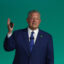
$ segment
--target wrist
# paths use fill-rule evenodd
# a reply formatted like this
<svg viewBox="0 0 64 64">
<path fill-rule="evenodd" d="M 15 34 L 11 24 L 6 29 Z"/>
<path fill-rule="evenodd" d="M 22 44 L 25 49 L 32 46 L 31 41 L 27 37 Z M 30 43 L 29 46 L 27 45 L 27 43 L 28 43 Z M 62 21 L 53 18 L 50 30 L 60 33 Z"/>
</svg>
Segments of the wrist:
<svg viewBox="0 0 64 64">
<path fill-rule="evenodd" d="M 11 34 L 13 32 L 8 32 L 8 34 Z"/>
</svg>

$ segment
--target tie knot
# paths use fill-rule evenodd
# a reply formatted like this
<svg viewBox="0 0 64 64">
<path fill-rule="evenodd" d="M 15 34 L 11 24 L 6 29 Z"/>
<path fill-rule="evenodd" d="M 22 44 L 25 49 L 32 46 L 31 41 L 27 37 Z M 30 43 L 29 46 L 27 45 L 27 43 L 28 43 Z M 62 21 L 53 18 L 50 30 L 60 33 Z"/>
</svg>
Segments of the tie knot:
<svg viewBox="0 0 64 64">
<path fill-rule="evenodd" d="M 31 32 L 31 36 L 30 39 L 34 39 L 34 35 L 33 37 L 34 32 Z"/>
<path fill-rule="evenodd" d="M 34 32 L 31 32 L 31 34 L 34 34 Z"/>
</svg>

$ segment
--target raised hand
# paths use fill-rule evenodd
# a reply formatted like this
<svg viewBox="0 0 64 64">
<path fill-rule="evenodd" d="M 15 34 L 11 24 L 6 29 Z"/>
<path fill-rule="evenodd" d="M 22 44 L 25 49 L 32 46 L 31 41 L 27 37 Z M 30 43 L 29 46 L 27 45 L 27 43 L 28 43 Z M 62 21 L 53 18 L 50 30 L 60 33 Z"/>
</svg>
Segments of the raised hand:
<svg viewBox="0 0 64 64">
<path fill-rule="evenodd" d="M 12 22 L 11 23 L 9 17 L 7 22 L 8 28 L 8 32 L 9 34 L 12 33 L 14 25 Z"/>
</svg>

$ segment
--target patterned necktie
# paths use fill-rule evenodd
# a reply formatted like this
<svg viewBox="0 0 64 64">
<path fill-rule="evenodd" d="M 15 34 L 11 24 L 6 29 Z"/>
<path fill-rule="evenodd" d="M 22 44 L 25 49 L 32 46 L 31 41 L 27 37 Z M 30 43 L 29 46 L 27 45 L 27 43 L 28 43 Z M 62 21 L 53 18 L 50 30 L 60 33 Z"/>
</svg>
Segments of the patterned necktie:
<svg viewBox="0 0 64 64">
<path fill-rule="evenodd" d="M 30 47 L 29 45 L 30 49 L 30 53 L 31 52 L 34 44 L 34 35 L 33 37 L 34 32 L 31 32 L 30 43 Z"/>
</svg>

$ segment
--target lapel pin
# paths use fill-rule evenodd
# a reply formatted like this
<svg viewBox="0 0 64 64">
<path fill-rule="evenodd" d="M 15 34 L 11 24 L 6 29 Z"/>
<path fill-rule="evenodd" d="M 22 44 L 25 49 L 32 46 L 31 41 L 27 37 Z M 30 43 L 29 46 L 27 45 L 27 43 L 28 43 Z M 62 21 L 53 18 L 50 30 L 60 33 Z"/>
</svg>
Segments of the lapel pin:
<svg viewBox="0 0 64 64">
<path fill-rule="evenodd" d="M 40 35 L 41 39 L 43 36 L 44 35 Z"/>
</svg>

